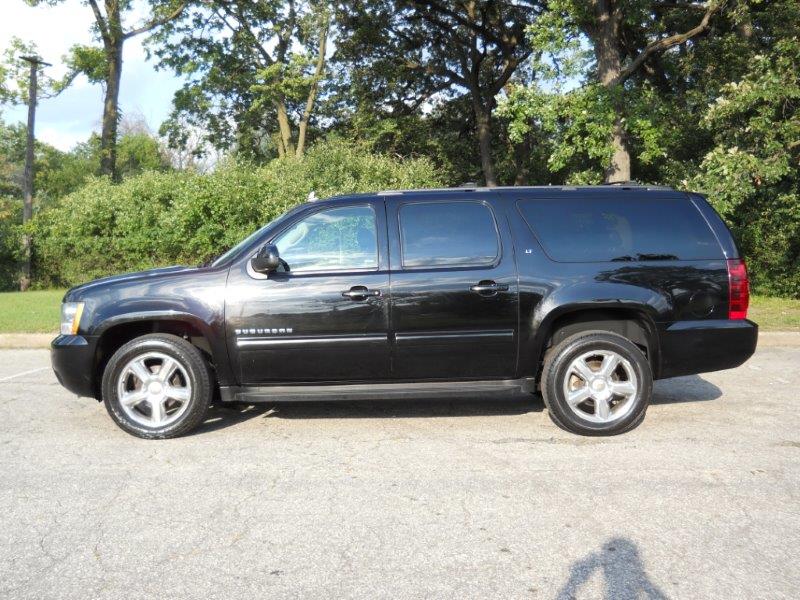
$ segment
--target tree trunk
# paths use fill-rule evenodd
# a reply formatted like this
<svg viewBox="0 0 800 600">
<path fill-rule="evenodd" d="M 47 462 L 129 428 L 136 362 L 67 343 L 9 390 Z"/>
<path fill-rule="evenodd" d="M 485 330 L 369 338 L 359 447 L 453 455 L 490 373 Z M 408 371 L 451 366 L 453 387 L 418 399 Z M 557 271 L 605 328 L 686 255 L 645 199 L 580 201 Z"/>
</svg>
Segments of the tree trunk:
<svg viewBox="0 0 800 600">
<path fill-rule="evenodd" d="M 515 173 L 514 186 L 523 186 L 528 184 L 529 174 L 528 163 L 530 159 L 531 147 L 529 140 L 527 137 L 521 142 L 516 144 L 511 143 L 515 166 Z"/>
<path fill-rule="evenodd" d="M 472 97 L 474 113 L 476 121 L 477 134 L 479 145 L 482 170 L 485 178 L 485 185 L 488 187 L 493 187 L 497 185 L 491 153 L 492 130 L 491 125 L 491 110 L 482 105 L 479 91 L 477 90 L 471 92 Z"/>
<path fill-rule="evenodd" d="M 296 152 L 297 157 L 303 157 L 308 124 L 311 115 L 318 90 L 319 82 L 321 79 L 324 71 L 328 29 L 329 27 L 327 19 L 320 33 L 317 61 L 315 71 L 307 98 L 305 109 L 299 124 L 297 149 Z"/>
<path fill-rule="evenodd" d="M 119 120 L 119 97 L 122 66 L 122 59 L 123 41 L 119 39 L 114 41 L 106 47 L 108 65 L 101 138 L 101 174 L 110 176 L 115 181 L 119 180 L 116 165 L 116 158 L 117 128 Z"/>
<path fill-rule="evenodd" d="M 292 139 L 291 127 L 283 98 L 279 98 L 275 103 L 280 135 L 280 143 L 282 147 L 282 154 L 279 148 L 279 155 L 291 157 L 295 157 L 295 151 Z"/>
<path fill-rule="evenodd" d="M 34 142 L 35 116 L 37 101 L 37 69 L 39 65 L 32 57 L 31 60 L 29 86 L 27 132 L 26 153 L 23 184 L 24 189 L 23 208 L 23 226 L 31 220 L 32 215 L 34 172 Z M 29 288 L 31 281 L 31 239 L 29 233 L 23 232 L 23 272 L 20 281 L 20 291 L 25 291 Z"/>
<path fill-rule="evenodd" d="M 611 141 L 613 151 L 611 162 L 605 170 L 605 181 L 609 183 L 631 180 L 631 162 L 623 122 L 623 107 L 619 94 L 622 90 L 617 82 L 622 70 L 622 63 L 619 43 L 621 14 L 613 8 L 609 0 L 595 0 L 594 5 L 596 22 L 590 33 L 593 40 L 599 78 L 601 83 L 612 95 L 616 114 Z"/>
<path fill-rule="evenodd" d="M 736 32 L 740 38 L 746 41 L 750 41 L 754 33 L 751 13 L 750 0 L 734 0 L 729 7 L 730 14 L 733 18 Z"/>
<path fill-rule="evenodd" d="M 618 182 L 625 182 L 631 180 L 631 160 L 629 151 L 627 145 L 626 133 L 622 121 L 622 117 L 618 115 L 614 123 L 611 142 L 612 142 L 613 152 L 610 164 L 605 172 L 605 181 L 609 183 Z"/>
</svg>

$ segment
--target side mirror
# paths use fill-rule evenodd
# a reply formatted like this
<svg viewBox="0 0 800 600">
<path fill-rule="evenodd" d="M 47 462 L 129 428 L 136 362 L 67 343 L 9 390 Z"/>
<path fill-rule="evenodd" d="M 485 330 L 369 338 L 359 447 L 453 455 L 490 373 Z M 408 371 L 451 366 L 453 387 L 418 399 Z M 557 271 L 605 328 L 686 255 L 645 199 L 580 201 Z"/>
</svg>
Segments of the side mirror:
<svg viewBox="0 0 800 600">
<path fill-rule="evenodd" d="M 256 256 L 251 259 L 251 265 L 254 271 L 264 274 L 268 274 L 278 269 L 281 264 L 278 248 L 272 244 L 268 244 L 261 248 L 261 249 Z"/>
</svg>

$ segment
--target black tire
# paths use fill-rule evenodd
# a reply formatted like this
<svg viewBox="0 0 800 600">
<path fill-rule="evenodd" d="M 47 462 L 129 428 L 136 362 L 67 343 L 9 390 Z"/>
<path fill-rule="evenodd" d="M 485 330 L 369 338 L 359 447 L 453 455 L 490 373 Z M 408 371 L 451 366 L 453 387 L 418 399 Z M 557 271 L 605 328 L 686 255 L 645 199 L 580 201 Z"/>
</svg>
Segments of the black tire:
<svg viewBox="0 0 800 600">
<path fill-rule="evenodd" d="M 185 435 L 203 422 L 212 400 L 214 387 L 210 367 L 199 349 L 180 337 L 168 334 L 148 334 L 128 342 L 115 352 L 106 366 L 102 380 L 102 392 L 104 403 L 111 417 L 120 428 L 133 435 L 145 439 L 166 439 Z M 126 413 L 121 404 L 118 395 L 118 381 L 126 365 L 138 356 L 154 352 L 171 357 L 182 367 L 191 385 L 191 393 L 185 409 L 176 420 L 160 427 L 147 425 L 135 420 Z"/>
<path fill-rule="evenodd" d="M 586 331 L 570 336 L 549 350 L 545 356 L 541 380 L 542 395 L 550 416 L 554 423 L 563 429 L 577 434 L 591 436 L 608 436 L 624 433 L 638 426 L 643 420 L 652 395 L 652 372 L 647 358 L 639 347 L 623 336 L 609 332 L 599 331 Z M 570 366 L 575 359 L 592 351 L 611 351 L 628 361 L 635 374 L 638 385 L 635 393 L 630 399 L 630 407 L 622 417 L 609 423 L 597 423 L 580 416 L 581 410 L 573 410 L 567 402 L 564 391 L 565 381 L 569 376 Z M 590 408 L 594 400 L 588 399 Z"/>
</svg>

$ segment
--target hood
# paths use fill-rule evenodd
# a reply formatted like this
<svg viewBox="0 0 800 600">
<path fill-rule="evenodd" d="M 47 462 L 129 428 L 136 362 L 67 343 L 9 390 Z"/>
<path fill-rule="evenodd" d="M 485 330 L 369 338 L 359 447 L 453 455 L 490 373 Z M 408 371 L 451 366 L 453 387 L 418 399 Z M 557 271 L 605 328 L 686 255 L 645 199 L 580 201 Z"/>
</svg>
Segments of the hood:
<svg viewBox="0 0 800 600">
<path fill-rule="evenodd" d="M 123 274 L 100 278 L 87 283 L 76 286 L 68 290 L 64 297 L 64 302 L 80 300 L 85 293 L 96 289 L 111 286 L 122 283 L 135 283 L 155 278 L 162 278 L 181 273 L 189 273 L 199 271 L 200 267 L 178 266 L 170 266 Z"/>
</svg>

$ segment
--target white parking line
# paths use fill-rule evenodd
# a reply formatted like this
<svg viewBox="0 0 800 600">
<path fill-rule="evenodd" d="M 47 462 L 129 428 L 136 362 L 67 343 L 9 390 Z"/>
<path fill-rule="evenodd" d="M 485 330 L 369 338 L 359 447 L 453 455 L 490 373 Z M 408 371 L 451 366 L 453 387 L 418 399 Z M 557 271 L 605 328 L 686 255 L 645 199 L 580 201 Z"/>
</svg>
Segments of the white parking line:
<svg viewBox="0 0 800 600">
<path fill-rule="evenodd" d="M 0 382 L 4 382 L 22 376 L 31 374 L 50 369 L 50 367 L 42 367 L 40 368 L 34 369 L 9 376 L 2 378 L 0 378 Z"/>
</svg>

